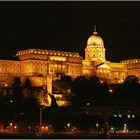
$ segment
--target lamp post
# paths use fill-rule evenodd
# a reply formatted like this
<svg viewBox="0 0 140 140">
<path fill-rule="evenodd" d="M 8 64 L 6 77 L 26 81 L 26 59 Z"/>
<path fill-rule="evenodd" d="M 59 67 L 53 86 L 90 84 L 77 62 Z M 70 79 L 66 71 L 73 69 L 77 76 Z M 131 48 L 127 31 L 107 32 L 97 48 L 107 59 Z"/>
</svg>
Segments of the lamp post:
<svg viewBox="0 0 140 140">
<path fill-rule="evenodd" d="M 39 114 L 39 134 L 42 135 L 42 128 L 43 114 L 43 109 L 45 106 L 44 105 L 40 105 Z M 43 89 L 44 93 L 46 93 L 46 89 L 47 85 L 46 82 L 47 84 L 46 80 L 46 76 L 44 76 L 44 80 L 43 85 L 41 82 L 41 85 Z"/>
<path fill-rule="evenodd" d="M 42 135 L 42 128 L 43 116 L 43 110 L 44 106 L 42 105 L 40 105 L 40 111 L 39 124 L 39 134 Z"/>
<path fill-rule="evenodd" d="M 42 129 L 43 115 L 43 110 L 46 106 L 50 106 L 51 105 L 49 101 L 48 102 L 47 104 L 42 104 L 42 102 L 40 102 L 41 106 L 40 104 L 40 110 L 39 115 L 40 113 L 39 118 L 39 134 L 42 135 Z M 48 95 L 49 95 L 47 90 L 48 88 L 47 89 L 48 86 L 47 85 L 48 81 L 46 81 L 46 77 L 44 76 L 45 77 L 44 81 L 45 79 L 44 84 L 41 84 L 43 88 L 43 92 L 44 92 L 46 96 L 47 94 L 47 101 L 48 100 L 51 100 L 49 98 L 51 97 L 49 96 Z M 45 96 L 44 98 L 46 99 Z M 51 80 L 51 82 L 52 82 L 52 81 Z"/>
<path fill-rule="evenodd" d="M 42 126 L 42 108 L 40 106 L 40 124 L 39 125 L 40 133 L 42 136 L 42 128 L 41 130 Z"/>
<path fill-rule="evenodd" d="M 46 104 L 42 104 L 40 105 L 39 116 L 39 134 L 42 135 L 42 130 L 43 116 L 43 109 L 47 106 L 50 106 L 50 102 L 48 105 Z M 43 89 L 45 94 L 46 94 L 48 94 L 45 86 Z M 48 99 L 48 95 L 47 95 L 47 99 Z M 41 102 L 40 101 L 40 103 L 41 103 Z"/>
</svg>

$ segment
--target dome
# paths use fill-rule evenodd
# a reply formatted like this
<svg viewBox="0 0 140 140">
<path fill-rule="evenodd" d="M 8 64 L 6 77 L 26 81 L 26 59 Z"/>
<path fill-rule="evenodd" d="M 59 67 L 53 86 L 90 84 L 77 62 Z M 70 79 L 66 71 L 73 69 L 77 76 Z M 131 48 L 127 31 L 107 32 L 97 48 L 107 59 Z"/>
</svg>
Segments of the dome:
<svg viewBox="0 0 140 140">
<path fill-rule="evenodd" d="M 87 45 L 90 46 L 95 45 L 100 46 L 104 46 L 103 39 L 99 36 L 98 36 L 96 31 L 94 31 L 93 34 L 94 35 L 92 35 L 88 38 Z"/>
</svg>

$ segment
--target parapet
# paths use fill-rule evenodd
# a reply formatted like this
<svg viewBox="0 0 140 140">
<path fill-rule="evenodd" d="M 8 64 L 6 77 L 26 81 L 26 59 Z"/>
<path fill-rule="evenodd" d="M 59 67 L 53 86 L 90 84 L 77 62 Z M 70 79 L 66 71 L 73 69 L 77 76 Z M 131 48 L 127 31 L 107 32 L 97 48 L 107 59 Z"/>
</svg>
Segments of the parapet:
<svg viewBox="0 0 140 140">
<path fill-rule="evenodd" d="M 20 60 L 35 59 L 42 59 L 47 60 L 48 58 L 48 56 L 53 56 L 68 57 L 77 58 L 81 58 L 79 54 L 78 53 L 70 52 L 59 51 L 51 50 L 36 49 L 28 49 L 26 50 L 18 51 L 16 55 Z"/>
</svg>

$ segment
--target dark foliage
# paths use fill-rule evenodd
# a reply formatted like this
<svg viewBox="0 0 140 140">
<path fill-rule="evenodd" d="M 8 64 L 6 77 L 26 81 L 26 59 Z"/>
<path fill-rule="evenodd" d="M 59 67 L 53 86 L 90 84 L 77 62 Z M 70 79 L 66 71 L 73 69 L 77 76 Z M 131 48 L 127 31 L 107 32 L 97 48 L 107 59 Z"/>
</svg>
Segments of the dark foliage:
<svg viewBox="0 0 140 140">
<path fill-rule="evenodd" d="M 13 91 L 13 98 L 14 98 L 16 102 L 21 102 L 22 100 L 22 96 L 23 98 L 22 93 L 22 89 L 21 82 L 19 77 L 16 77 L 14 80 L 13 87 L 12 85 Z"/>
<path fill-rule="evenodd" d="M 108 95 L 107 93 L 108 91 L 108 85 L 106 83 L 102 83 L 101 85 L 100 80 L 99 78 L 94 76 L 89 78 L 83 77 L 85 76 L 79 76 L 81 77 L 77 77 L 73 82 L 73 101 L 78 104 L 81 103 L 90 102 L 91 104 L 96 102 L 97 103 L 96 101 L 101 101 L 103 103 L 106 99 Z"/>
</svg>

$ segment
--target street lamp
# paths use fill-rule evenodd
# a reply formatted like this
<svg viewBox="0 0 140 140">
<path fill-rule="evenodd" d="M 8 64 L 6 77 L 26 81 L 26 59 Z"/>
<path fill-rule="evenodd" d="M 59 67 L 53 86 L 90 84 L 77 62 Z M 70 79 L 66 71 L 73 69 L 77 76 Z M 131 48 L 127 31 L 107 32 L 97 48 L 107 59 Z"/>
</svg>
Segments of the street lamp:
<svg viewBox="0 0 140 140">
<path fill-rule="evenodd" d="M 10 127 L 11 126 L 14 124 L 10 123 Z"/>
<path fill-rule="evenodd" d="M 70 127 L 70 123 L 67 123 L 68 129 Z"/>
<path fill-rule="evenodd" d="M 96 123 L 96 132 L 99 132 L 99 123 Z"/>
<path fill-rule="evenodd" d="M 40 106 L 40 115 L 39 128 L 39 132 L 41 136 L 42 134 L 42 123 L 43 117 L 42 113 L 45 106 L 41 105 Z"/>
<path fill-rule="evenodd" d="M 109 93 L 113 93 L 113 89 L 109 89 Z"/>
<path fill-rule="evenodd" d="M 124 124 L 123 125 L 123 131 L 125 134 L 128 130 L 128 127 L 126 123 Z"/>
<path fill-rule="evenodd" d="M 96 122 L 96 128 L 100 127 L 99 126 L 98 122 L 97 124 Z"/>
<path fill-rule="evenodd" d="M 46 77 L 43 85 L 41 82 L 41 86 L 43 87 L 43 92 L 47 95 L 47 99 L 48 103 L 46 104 L 44 104 L 44 102 L 40 100 L 41 105 L 40 106 L 40 111 L 39 114 L 40 112 L 39 125 L 39 132 L 41 136 L 42 134 L 42 128 L 43 114 L 43 110 L 46 106 L 50 106 L 51 104 L 50 103 L 51 99 L 47 91 L 47 84 Z M 45 97 L 45 99 L 46 99 L 46 98 Z"/>
</svg>

